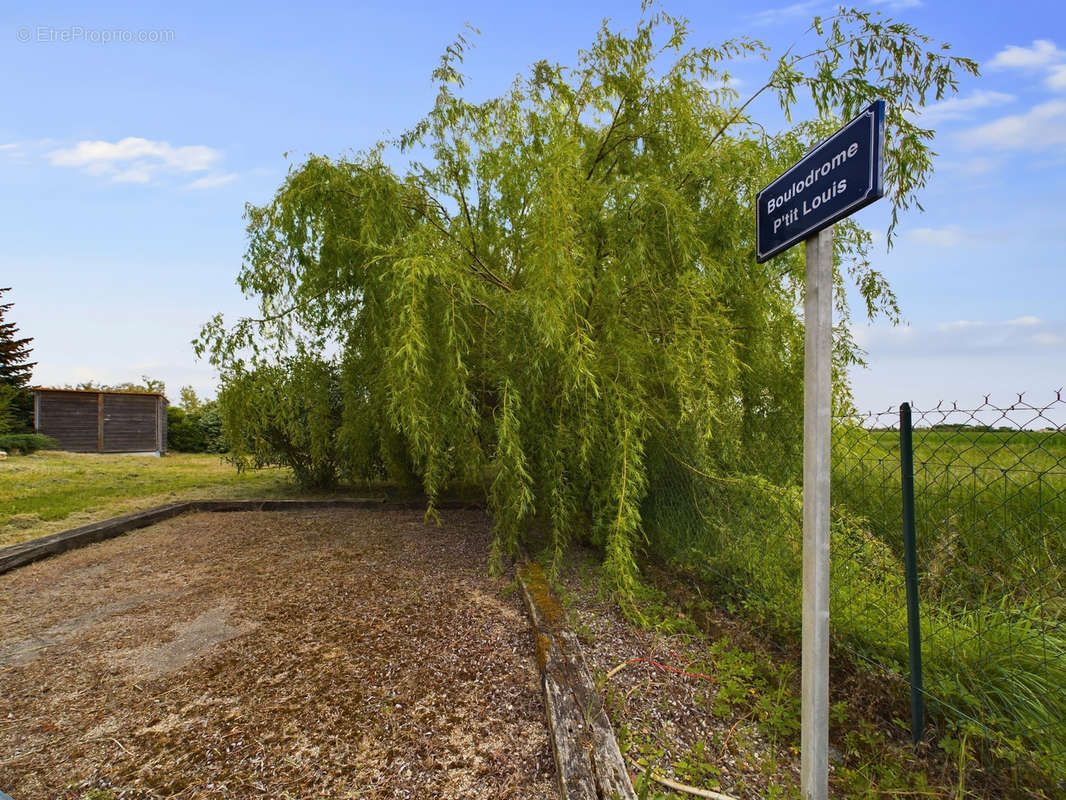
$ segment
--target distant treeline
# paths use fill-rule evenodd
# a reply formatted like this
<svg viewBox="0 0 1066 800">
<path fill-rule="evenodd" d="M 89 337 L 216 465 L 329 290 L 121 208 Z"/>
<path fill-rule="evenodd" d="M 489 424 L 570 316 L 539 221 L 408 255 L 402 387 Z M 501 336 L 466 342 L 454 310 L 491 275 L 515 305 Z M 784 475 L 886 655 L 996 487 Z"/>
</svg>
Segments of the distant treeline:
<svg viewBox="0 0 1066 800">
<path fill-rule="evenodd" d="M 223 453 L 228 451 L 229 447 L 222 429 L 222 421 L 215 401 L 208 401 L 195 409 L 187 411 L 179 406 L 167 406 L 167 443 L 169 451 L 201 453 Z"/>
<path fill-rule="evenodd" d="M 1027 429 L 1009 425 L 994 426 L 969 423 L 942 423 L 929 426 L 917 426 L 913 429 L 918 432 L 977 433 L 1000 433 L 1007 434 L 1053 432 L 1061 432 L 1061 430 L 1050 426 L 1042 428 Z M 898 432 L 898 427 L 882 426 L 867 428 L 872 432 Z"/>
</svg>

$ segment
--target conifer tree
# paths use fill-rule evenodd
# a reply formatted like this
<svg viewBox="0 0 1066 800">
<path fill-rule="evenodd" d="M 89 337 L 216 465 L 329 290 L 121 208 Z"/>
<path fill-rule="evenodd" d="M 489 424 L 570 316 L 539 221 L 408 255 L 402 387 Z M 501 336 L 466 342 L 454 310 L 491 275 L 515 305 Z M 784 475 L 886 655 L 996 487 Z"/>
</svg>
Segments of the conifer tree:
<svg viewBox="0 0 1066 800">
<path fill-rule="evenodd" d="M 28 430 L 32 425 L 32 394 L 27 390 L 32 376 L 32 368 L 37 364 L 28 360 L 32 349 L 28 346 L 32 338 L 18 338 L 18 329 L 15 323 L 6 321 L 4 316 L 13 307 L 14 303 L 0 303 L 0 384 L 10 387 L 15 390 L 10 399 L 11 425 L 14 430 Z M 9 291 L 10 287 L 0 288 L 0 296 Z"/>
<path fill-rule="evenodd" d="M 22 389 L 28 386 L 36 362 L 29 362 L 28 358 L 32 349 L 28 346 L 32 338 L 17 338 L 18 329 L 15 323 L 5 321 L 6 312 L 13 307 L 14 303 L 1 303 L 0 308 L 0 382 Z M 0 298 L 11 288 L 0 288 Z"/>
</svg>

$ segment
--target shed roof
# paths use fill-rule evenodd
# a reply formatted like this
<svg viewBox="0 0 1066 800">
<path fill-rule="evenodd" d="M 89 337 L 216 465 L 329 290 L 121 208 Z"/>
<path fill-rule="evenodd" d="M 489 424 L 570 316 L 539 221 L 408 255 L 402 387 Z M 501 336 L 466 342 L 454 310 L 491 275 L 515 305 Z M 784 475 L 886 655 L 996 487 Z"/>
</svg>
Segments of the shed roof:
<svg viewBox="0 0 1066 800">
<path fill-rule="evenodd" d="M 53 392 L 76 393 L 104 394 L 121 395 L 135 395 L 158 396 L 167 399 L 164 393 L 159 392 L 141 391 L 98 389 L 80 389 L 44 387 L 38 386 L 30 388 L 35 392 Z"/>
</svg>

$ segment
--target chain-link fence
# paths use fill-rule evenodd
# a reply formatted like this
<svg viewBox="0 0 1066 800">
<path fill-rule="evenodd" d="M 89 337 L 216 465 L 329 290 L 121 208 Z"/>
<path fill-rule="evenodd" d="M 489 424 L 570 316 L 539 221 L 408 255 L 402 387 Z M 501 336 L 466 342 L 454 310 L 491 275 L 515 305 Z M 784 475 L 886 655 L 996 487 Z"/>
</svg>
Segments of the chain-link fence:
<svg viewBox="0 0 1066 800">
<path fill-rule="evenodd" d="M 973 407 L 941 404 L 929 409 L 909 409 L 913 422 L 913 525 L 916 557 L 918 623 L 924 671 L 924 692 L 938 719 L 952 721 L 964 728 L 974 727 L 1001 748 L 1032 751 L 1043 766 L 1066 775 L 1066 425 L 1066 403 L 1058 393 L 1050 403 L 1035 404 L 1020 396 L 1007 406 L 986 401 Z M 887 547 L 883 568 L 895 574 L 882 582 L 894 584 L 892 599 L 862 589 L 850 593 L 851 603 L 834 610 L 836 620 L 848 625 L 848 617 L 882 617 L 876 629 L 882 641 L 907 642 L 907 615 L 898 603 L 905 594 L 903 490 L 901 456 L 906 450 L 907 425 L 900 427 L 900 408 L 837 420 L 834 445 L 833 498 L 836 508 Z M 888 670 L 908 663 L 899 652 L 883 651 L 873 641 L 864 655 Z M 848 551 L 833 554 L 839 560 L 850 560 Z"/>
<path fill-rule="evenodd" d="M 1033 403 L 1021 396 L 1006 404 L 944 405 L 912 410 L 913 496 L 917 606 L 911 620 L 919 624 L 925 700 L 929 711 L 928 739 L 948 731 L 983 742 L 1000 760 L 1025 760 L 1056 781 L 1066 781 L 1066 401 L 1057 393 L 1048 403 Z M 718 590 L 718 602 L 730 604 L 780 635 L 798 636 L 801 598 L 802 495 L 797 469 L 778 470 L 774 481 L 754 464 L 749 472 L 701 470 L 668 453 L 657 466 L 662 491 L 651 491 L 643 514 L 655 550 Z M 911 680 L 899 407 L 877 413 L 852 414 L 834 420 L 831 541 L 831 624 L 834 645 L 871 668 Z"/>
</svg>

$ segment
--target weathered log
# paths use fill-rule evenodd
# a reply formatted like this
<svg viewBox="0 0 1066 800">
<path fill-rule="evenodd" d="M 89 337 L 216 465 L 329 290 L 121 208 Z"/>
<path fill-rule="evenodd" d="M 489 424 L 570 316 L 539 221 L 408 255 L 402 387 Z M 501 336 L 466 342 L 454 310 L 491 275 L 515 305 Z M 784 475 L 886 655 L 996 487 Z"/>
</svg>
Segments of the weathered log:
<svg viewBox="0 0 1066 800">
<path fill-rule="evenodd" d="M 540 568 L 536 564 L 526 563 L 519 570 L 518 574 L 524 600 L 534 627 L 546 707 L 557 769 L 558 786 L 562 800 L 636 800 L 630 778 L 600 696 L 588 672 L 577 637 L 565 628 L 565 617 Z"/>
</svg>

